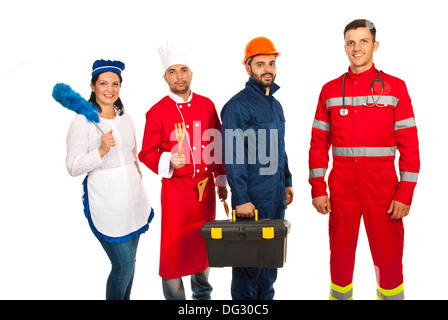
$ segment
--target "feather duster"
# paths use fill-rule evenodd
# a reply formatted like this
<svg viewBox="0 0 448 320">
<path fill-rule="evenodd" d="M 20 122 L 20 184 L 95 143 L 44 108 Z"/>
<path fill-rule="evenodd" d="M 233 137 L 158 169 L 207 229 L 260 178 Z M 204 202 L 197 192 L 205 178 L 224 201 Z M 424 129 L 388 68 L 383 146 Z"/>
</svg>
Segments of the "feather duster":
<svg viewBox="0 0 448 320">
<path fill-rule="evenodd" d="M 72 89 L 69 85 L 62 83 L 57 83 L 53 89 L 52 97 L 63 106 L 68 109 L 73 111 L 86 117 L 88 121 L 95 123 L 99 123 L 99 115 L 95 107 L 91 102 L 87 101 L 78 93 Z"/>
</svg>

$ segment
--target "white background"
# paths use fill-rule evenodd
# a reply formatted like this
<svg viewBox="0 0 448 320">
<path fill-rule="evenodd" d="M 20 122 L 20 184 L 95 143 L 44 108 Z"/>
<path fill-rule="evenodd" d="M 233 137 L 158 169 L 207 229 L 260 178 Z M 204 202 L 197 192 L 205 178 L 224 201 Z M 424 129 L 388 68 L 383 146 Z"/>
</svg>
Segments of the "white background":
<svg viewBox="0 0 448 320">
<path fill-rule="evenodd" d="M 0 92 L 1 102 L 0 131 L 2 155 L 0 161 L 2 188 L 0 195 L 0 299 L 104 299 L 106 281 L 110 267 L 108 258 L 90 230 L 82 211 L 81 194 L 83 177 L 71 178 L 65 168 L 65 137 L 74 113 L 65 109 L 51 98 L 54 83 L 65 82 L 88 99 L 91 67 L 96 59 L 122 60 L 126 65 L 121 95 L 127 112 L 133 116 L 140 150 L 147 110 L 169 92 L 156 49 L 165 41 L 180 38 L 189 41 L 195 52 L 193 91 L 212 98 L 219 113 L 226 101 L 244 87 L 247 77 L 241 62 L 246 42 L 257 36 L 268 36 L 282 53 L 277 62 L 277 83 L 282 87 L 275 95 L 282 103 L 287 121 L 286 142 L 296 197 L 285 215 L 293 226 L 288 238 L 287 264 L 279 271 L 275 299 L 328 299 L 330 279 L 329 272 L 328 217 L 317 214 L 311 204 L 308 176 L 308 152 L 312 123 L 319 93 L 324 83 L 347 71 L 348 61 L 343 49 L 343 30 L 346 24 L 357 18 L 369 18 L 376 24 L 379 48 L 374 57 L 377 67 L 406 81 L 413 103 L 419 134 L 422 167 L 410 215 L 405 220 L 404 276 L 406 299 L 448 299 L 447 214 L 445 205 L 447 172 L 446 168 L 447 74 L 446 8 L 443 1 L 307 1 L 306 5 L 297 1 L 204 1 L 126 1 L 0 0 Z M 160 179 L 142 165 L 145 187 L 156 214 L 148 232 L 141 236 L 132 299 L 163 299 L 158 267 L 160 236 Z M 354 278 L 354 299 L 376 299 L 376 279 L 363 226 L 360 232 Z M 230 299 L 231 268 L 213 268 L 210 277 L 214 299 Z M 222 206 L 218 203 L 217 219 L 226 218 Z M 189 278 L 184 278 L 187 294 L 190 299 Z"/>
</svg>

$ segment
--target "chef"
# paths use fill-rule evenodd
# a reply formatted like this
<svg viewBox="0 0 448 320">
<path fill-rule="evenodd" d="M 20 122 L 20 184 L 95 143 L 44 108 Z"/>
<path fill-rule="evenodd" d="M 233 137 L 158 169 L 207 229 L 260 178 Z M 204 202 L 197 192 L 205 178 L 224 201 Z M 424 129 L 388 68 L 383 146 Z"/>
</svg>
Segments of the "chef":
<svg viewBox="0 0 448 320">
<path fill-rule="evenodd" d="M 190 68 L 191 64 L 191 50 L 184 42 L 167 42 L 158 49 L 164 71 L 164 79 L 169 87 L 168 95 L 164 97 L 147 112 L 142 148 L 138 158 L 152 171 L 162 177 L 161 202 L 162 213 L 161 230 L 161 244 L 159 274 L 162 278 L 163 291 L 166 299 L 185 299 L 182 277 L 190 274 L 193 299 L 209 299 L 212 288 L 208 281 L 209 270 L 205 240 L 201 237 L 200 230 L 204 223 L 215 219 L 216 206 L 215 185 L 220 199 L 227 199 L 226 177 L 221 155 L 220 122 L 213 102 L 208 98 L 192 92 L 190 88 L 193 73 Z"/>
</svg>

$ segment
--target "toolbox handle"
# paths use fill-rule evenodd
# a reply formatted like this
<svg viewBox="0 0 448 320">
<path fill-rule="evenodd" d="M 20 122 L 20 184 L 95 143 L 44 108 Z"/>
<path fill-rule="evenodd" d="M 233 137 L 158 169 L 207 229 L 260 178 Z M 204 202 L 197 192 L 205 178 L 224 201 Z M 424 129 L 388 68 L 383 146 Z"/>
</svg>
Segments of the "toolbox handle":
<svg viewBox="0 0 448 320">
<path fill-rule="evenodd" d="M 258 209 L 254 209 L 254 218 L 257 223 L 258 221 Z M 233 210 L 232 215 L 232 219 L 233 217 L 232 221 L 235 222 L 236 222 L 236 210 Z"/>
</svg>

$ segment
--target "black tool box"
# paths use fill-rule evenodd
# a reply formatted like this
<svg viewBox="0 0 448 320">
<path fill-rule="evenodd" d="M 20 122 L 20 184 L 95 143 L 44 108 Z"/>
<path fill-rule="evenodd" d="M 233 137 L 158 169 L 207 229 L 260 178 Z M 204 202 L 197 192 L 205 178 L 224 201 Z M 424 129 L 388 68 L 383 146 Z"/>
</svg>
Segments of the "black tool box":
<svg viewBox="0 0 448 320">
<path fill-rule="evenodd" d="M 201 235 L 206 241 L 209 264 L 212 267 L 223 267 L 227 266 L 238 267 L 258 267 L 277 268 L 282 267 L 286 261 L 287 241 L 287 235 L 290 231 L 290 224 L 287 220 L 281 219 L 271 219 L 257 220 L 259 218 L 235 220 L 235 214 L 233 220 L 217 220 L 206 223 L 201 229 Z"/>
</svg>

